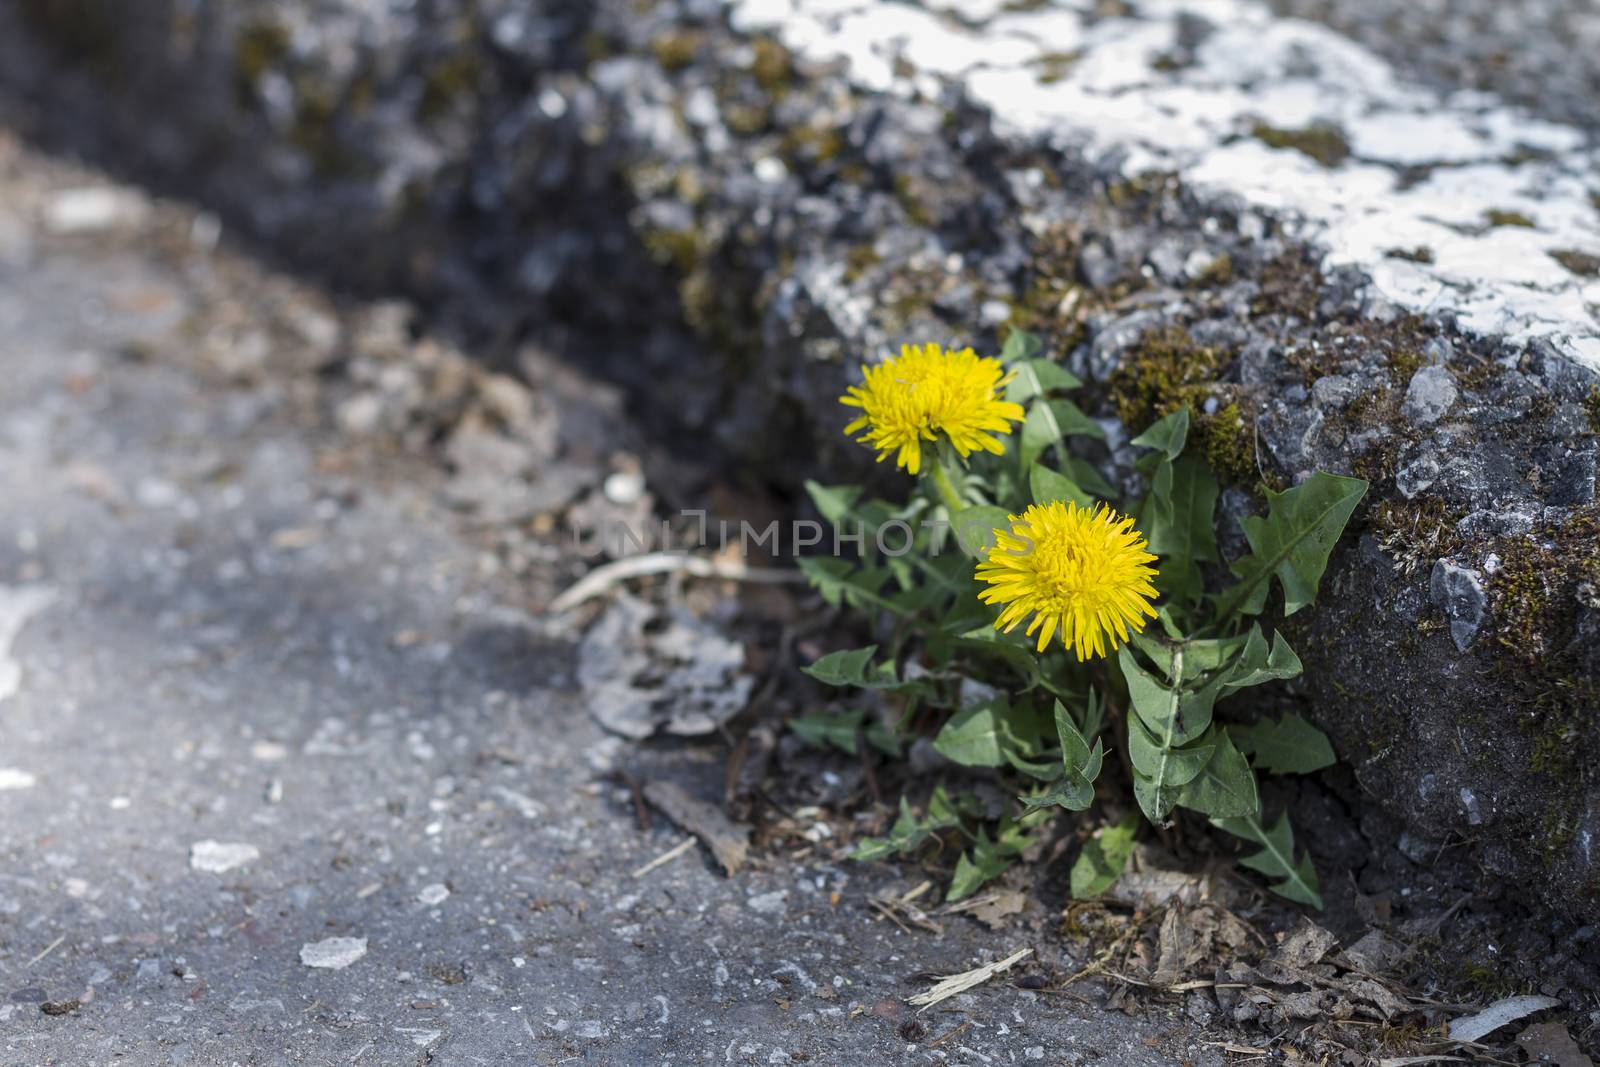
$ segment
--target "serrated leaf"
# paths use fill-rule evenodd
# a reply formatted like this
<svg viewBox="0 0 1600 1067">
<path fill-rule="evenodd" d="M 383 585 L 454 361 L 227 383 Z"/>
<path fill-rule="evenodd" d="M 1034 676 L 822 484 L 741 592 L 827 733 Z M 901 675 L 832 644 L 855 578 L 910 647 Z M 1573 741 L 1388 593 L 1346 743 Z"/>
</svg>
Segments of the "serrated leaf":
<svg viewBox="0 0 1600 1067">
<path fill-rule="evenodd" d="M 868 668 L 877 650 L 878 645 L 870 645 L 860 649 L 831 652 L 820 657 L 813 663 L 801 668 L 803 672 L 829 685 L 863 687 L 867 685 Z"/>
<path fill-rule="evenodd" d="M 1215 818 L 1227 818 L 1255 815 L 1259 810 L 1259 798 L 1254 776 L 1245 757 L 1232 742 L 1226 729 L 1216 733 L 1216 751 L 1201 773 L 1178 791 L 1177 804 Z"/>
<path fill-rule="evenodd" d="M 1186 406 L 1154 423 L 1131 441 L 1133 445 L 1157 450 L 1169 460 L 1176 460 L 1184 449 L 1190 424 L 1190 413 Z"/>
<path fill-rule="evenodd" d="M 1148 731 L 1135 713 L 1130 710 L 1128 718 L 1128 749 L 1130 760 L 1137 772 L 1150 780 L 1153 788 L 1173 790 L 1193 780 L 1209 762 L 1215 750 L 1215 744 L 1198 743 L 1176 748 L 1164 748 Z"/>
<path fill-rule="evenodd" d="M 1258 814 L 1235 818 L 1214 819 L 1213 824 L 1227 832 L 1260 846 L 1262 851 L 1241 859 L 1240 864 L 1271 878 L 1281 880 L 1268 886 L 1272 891 L 1288 899 L 1321 909 L 1323 905 L 1318 877 L 1308 852 L 1295 862 L 1295 845 L 1287 811 L 1284 811 L 1271 830 L 1265 830 Z"/>
<path fill-rule="evenodd" d="M 851 859 L 870 860 L 913 852 L 932 839 L 937 831 L 959 826 L 961 819 L 942 785 L 935 789 L 929 800 L 927 814 L 920 819 L 912 810 L 908 800 L 901 796 L 899 815 L 888 836 L 862 838 L 850 854 Z"/>
<path fill-rule="evenodd" d="M 1174 689 L 1145 670 L 1125 644 L 1118 651 L 1119 664 L 1128 686 L 1131 704 L 1143 723 L 1165 748 L 1178 747 L 1201 735 L 1210 725 L 1220 680 L 1215 679 L 1197 690 L 1178 685 Z M 1186 653 L 1181 645 L 1173 649 L 1171 674 L 1184 677 L 1183 661 Z"/>
<path fill-rule="evenodd" d="M 1299 675 L 1302 670 L 1301 661 L 1279 632 L 1275 631 L 1270 651 L 1258 625 L 1252 624 L 1241 655 L 1232 667 L 1224 684 L 1225 688 L 1234 689 L 1257 685 L 1269 681 L 1290 679 Z"/>
<path fill-rule="evenodd" d="M 1213 474 L 1202 460 L 1186 455 L 1175 462 L 1162 458 L 1151 477 L 1151 490 L 1139 515 L 1138 528 L 1148 537 L 1150 550 L 1161 559 L 1155 584 L 1168 602 L 1186 607 L 1197 605 L 1204 594 L 1200 563 L 1219 559 L 1214 527 L 1214 515 L 1219 489 Z"/>
<path fill-rule="evenodd" d="M 1076 811 L 1087 809 L 1094 801 L 1093 782 L 1098 778 L 1103 766 L 1103 747 L 1098 737 L 1091 746 L 1064 705 L 1058 699 L 1054 704 L 1054 720 L 1057 736 L 1062 749 L 1062 764 L 1059 777 L 1049 789 L 1040 794 L 1022 797 L 1026 808 L 1030 812 L 1046 807 L 1057 806 Z"/>
<path fill-rule="evenodd" d="M 1254 766 L 1258 769 L 1277 774 L 1300 774 L 1313 773 L 1336 763 L 1336 755 L 1325 733 L 1291 711 L 1278 720 L 1263 719 L 1251 725 L 1230 727 L 1230 731 L 1241 750 L 1252 755 Z"/>
<path fill-rule="evenodd" d="M 1037 358 L 1043 350 L 1043 344 L 1036 335 L 1017 328 L 1012 328 L 1004 343 L 999 357 L 1003 364 L 1010 365 Z"/>
<path fill-rule="evenodd" d="M 1152 661 L 1162 675 L 1171 678 L 1177 653 L 1181 652 L 1181 681 L 1187 683 L 1221 667 L 1234 657 L 1246 643 L 1246 635 L 1212 639 L 1167 640 L 1148 630 L 1130 635 L 1132 643 Z"/>
<path fill-rule="evenodd" d="M 1036 462 L 1029 470 L 1029 486 L 1033 503 L 1043 504 L 1055 501 L 1072 501 L 1082 508 L 1092 508 L 1095 504 L 1095 499 L 1081 488 L 1070 478 Z"/>
<path fill-rule="evenodd" d="M 1063 390 L 1076 388 L 1082 385 L 1081 380 L 1050 359 L 1027 359 L 1012 364 L 1014 376 L 1007 386 L 1006 399 L 1011 402 L 1022 403 L 1044 395 L 1053 390 Z"/>
<path fill-rule="evenodd" d="M 1099 896 L 1111 888 L 1121 876 L 1134 850 L 1138 823 L 1138 813 L 1130 813 L 1122 819 L 1103 827 L 1085 844 L 1073 866 L 1070 876 L 1070 889 L 1073 899 L 1083 900 Z"/>
<path fill-rule="evenodd" d="M 1276 576 L 1285 596 L 1285 615 L 1291 615 L 1314 601 L 1331 552 L 1369 484 L 1362 479 L 1334 476 L 1318 470 L 1300 485 L 1278 494 L 1267 489 L 1268 515 L 1243 518 L 1240 522 L 1253 553 L 1234 563 L 1233 572 L 1242 580 L 1220 600 L 1219 617 L 1225 618 L 1236 610 L 1257 615 L 1264 609 L 1270 577 Z"/>
<path fill-rule="evenodd" d="M 820 514 L 830 523 L 837 525 L 849 516 L 861 491 L 859 487 L 850 485 L 834 486 L 825 486 L 813 480 L 808 480 L 803 484 L 810 498 Z"/>
<path fill-rule="evenodd" d="M 995 543 L 994 530 L 1010 528 L 1010 515 L 1006 509 L 989 505 L 980 505 L 966 508 L 952 518 L 951 523 L 958 543 L 967 557 L 982 558 Z"/>
</svg>

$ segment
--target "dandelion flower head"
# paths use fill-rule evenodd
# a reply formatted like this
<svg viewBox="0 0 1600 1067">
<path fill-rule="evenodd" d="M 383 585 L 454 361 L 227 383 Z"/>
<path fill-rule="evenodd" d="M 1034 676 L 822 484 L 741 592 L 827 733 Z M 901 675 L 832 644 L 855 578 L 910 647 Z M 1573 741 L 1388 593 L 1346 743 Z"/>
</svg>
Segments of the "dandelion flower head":
<svg viewBox="0 0 1600 1067">
<path fill-rule="evenodd" d="M 863 370 L 863 383 L 849 388 L 839 403 L 860 409 L 861 415 L 846 426 L 844 432 L 878 451 L 879 462 L 894 453 L 898 465 L 915 475 L 921 470 L 923 442 L 936 442 L 942 433 L 963 458 L 977 450 L 998 454 L 1004 449 L 996 434 L 1010 434 L 1012 423 L 1024 419 L 1023 408 L 997 395 L 1009 379 L 998 359 L 977 357 L 971 348 L 947 351 L 937 344 L 903 345 L 900 356 Z"/>
<path fill-rule="evenodd" d="M 995 530 L 996 542 L 977 566 L 976 577 L 989 585 L 978 596 L 986 603 L 1003 605 L 995 627 L 1008 632 L 1031 614 L 1026 635 L 1038 633 L 1037 650 L 1042 652 L 1058 631 L 1065 647 L 1076 651 L 1079 662 L 1107 654 L 1129 639 L 1130 632 L 1142 632 L 1147 619 L 1157 616 L 1150 602 L 1158 595 L 1153 583 L 1157 573 L 1146 539 L 1134 528 L 1134 520 L 1102 505 L 1091 509 L 1060 501 L 1029 506 L 1021 516 L 1010 516 L 1009 529 Z"/>
</svg>

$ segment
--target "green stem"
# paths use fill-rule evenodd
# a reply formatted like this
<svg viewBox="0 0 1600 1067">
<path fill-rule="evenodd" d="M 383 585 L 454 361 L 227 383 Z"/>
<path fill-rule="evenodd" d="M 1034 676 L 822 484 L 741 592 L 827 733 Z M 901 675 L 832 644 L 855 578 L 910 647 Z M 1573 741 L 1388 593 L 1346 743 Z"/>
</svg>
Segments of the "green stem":
<svg viewBox="0 0 1600 1067">
<path fill-rule="evenodd" d="M 929 475 L 941 501 L 950 515 L 952 522 L 964 510 L 968 507 L 950 476 L 942 455 L 940 455 L 930 467 Z"/>
</svg>

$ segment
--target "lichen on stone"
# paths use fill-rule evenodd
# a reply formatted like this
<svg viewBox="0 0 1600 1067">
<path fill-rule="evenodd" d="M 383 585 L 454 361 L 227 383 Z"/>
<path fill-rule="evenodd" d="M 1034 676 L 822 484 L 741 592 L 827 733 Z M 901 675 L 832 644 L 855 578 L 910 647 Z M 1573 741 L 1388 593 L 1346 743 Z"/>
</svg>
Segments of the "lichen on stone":
<svg viewBox="0 0 1600 1067">
<path fill-rule="evenodd" d="M 1252 129 L 1252 136 L 1273 148 L 1287 148 L 1296 150 L 1329 168 L 1337 167 L 1350 156 L 1350 146 L 1343 132 L 1336 126 L 1319 122 L 1302 128 L 1284 128 L 1258 121 Z"/>
</svg>

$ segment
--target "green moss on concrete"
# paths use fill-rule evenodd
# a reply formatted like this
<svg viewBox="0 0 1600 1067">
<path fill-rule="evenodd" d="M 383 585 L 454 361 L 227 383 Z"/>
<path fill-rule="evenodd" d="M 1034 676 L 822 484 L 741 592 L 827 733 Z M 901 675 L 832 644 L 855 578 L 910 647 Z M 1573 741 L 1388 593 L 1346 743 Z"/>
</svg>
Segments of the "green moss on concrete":
<svg viewBox="0 0 1600 1067">
<path fill-rule="evenodd" d="M 763 36 L 755 39 L 752 44 L 754 54 L 750 71 L 759 87 L 773 100 L 779 99 L 787 93 L 792 86 L 795 75 L 792 57 L 788 49 L 772 38 Z"/>
<path fill-rule="evenodd" d="M 1491 209 L 1485 212 L 1485 221 L 1489 227 L 1509 227 L 1532 228 L 1536 225 L 1533 219 L 1521 212 L 1512 210 Z"/>
<path fill-rule="evenodd" d="M 1138 433 L 1152 422 L 1187 405 L 1197 412 L 1210 392 L 1225 359 L 1221 350 L 1198 344 L 1183 327 L 1169 326 L 1146 334 L 1108 379 L 1109 398 L 1118 417 L 1131 432 Z"/>
<path fill-rule="evenodd" d="M 1397 385 L 1404 386 L 1408 384 L 1415 373 L 1424 367 L 1427 362 L 1420 349 L 1405 347 L 1390 352 L 1386 359 L 1386 366 L 1392 379 Z"/>
<path fill-rule="evenodd" d="M 1502 562 L 1489 580 L 1493 664 L 1513 701 L 1514 716 L 1527 744 L 1529 771 L 1546 776 L 1556 787 L 1546 818 L 1542 847 L 1552 865 L 1561 859 L 1576 824 L 1576 814 L 1582 802 L 1584 733 L 1593 730 L 1593 710 L 1600 702 L 1600 681 L 1573 667 L 1568 650 L 1576 638 L 1580 610 L 1600 589 L 1600 508 L 1593 505 L 1573 511 L 1564 522 L 1544 525 L 1528 537 L 1502 540 L 1494 547 Z"/>
<path fill-rule="evenodd" d="M 1420 245 L 1409 249 L 1403 248 L 1391 248 L 1386 250 L 1384 254 L 1387 258 L 1397 259 L 1422 264 L 1433 264 L 1435 260 L 1434 251 L 1429 247 Z"/>
<path fill-rule="evenodd" d="M 1200 444 L 1213 471 L 1222 482 L 1232 484 L 1249 484 L 1261 478 L 1257 457 L 1254 418 L 1247 415 L 1237 399 L 1211 415 L 1200 416 L 1196 425 Z"/>
<path fill-rule="evenodd" d="M 1231 255 L 1224 253 L 1214 259 L 1190 281 L 1189 288 L 1199 290 L 1217 288 L 1227 284 L 1234 279 L 1234 265 Z"/>
<path fill-rule="evenodd" d="M 901 173 L 894 178 L 893 189 L 895 197 L 910 222 L 915 225 L 925 227 L 932 225 L 935 220 L 928 204 L 928 198 L 923 195 L 919 188 L 918 181 L 911 174 Z"/>
<path fill-rule="evenodd" d="M 288 30 L 273 17 L 262 15 L 242 26 L 235 40 L 234 66 L 235 94 L 241 102 L 255 102 L 259 97 L 259 86 L 262 78 L 289 55 L 292 43 Z"/>
<path fill-rule="evenodd" d="M 1311 158 L 1323 166 L 1331 168 L 1337 166 L 1350 156 L 1350 147 L 1344 133 L 1336 125 L 1316 124 L 1301 128 L 1286 128 L 1258 122 L 1252 129 L 1252 136 L 1271 147 L 1294 149 Z"/>
<path fill-rule="evenodd" d="M 1581 277 L 1593 278 L 1600 277 L 1600 255 L 1578 250 L 1554 250 L 1548 254 L 1570 272 Z"/>
<path fill-rule="evenodd" d="M 1056 83 L 1064 79 L 1073 67 L 1082 57 L 1082 51 L 1046 51 L 1029 63 L 1037 69 L 1039 83 L 1048 85 Z"/>
<path fill-rule="evenodd" d="M 1252 313 L 1257 316 L 1276 314 L 1312 321 L 1316 318 L 1318 301 L 1323 280 L 1320 267 L 1304 248 L 1297 246 L 1264 265 L 1260 273 L 1258 294 L 1252 303 Z"/>
<path fill-rule="evenodd" d="M 701 33 L 685 30 L 672 30 L 655 37 L 650 43 L 650 50 L 662 67 L 669 72 L 678 72 L 691 65 L 704 39 Z"/>
</svg>

